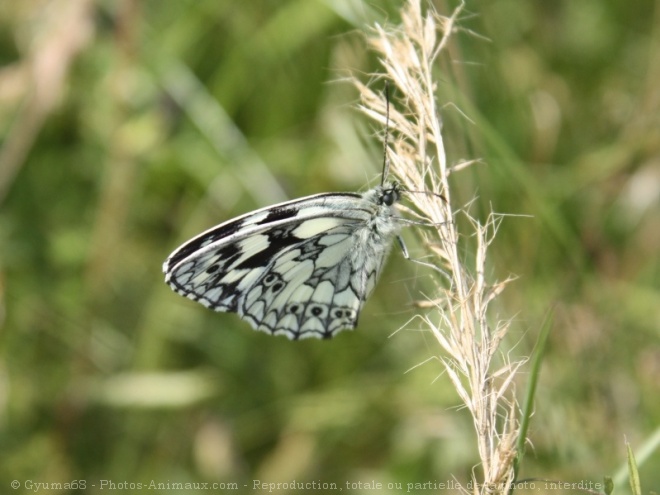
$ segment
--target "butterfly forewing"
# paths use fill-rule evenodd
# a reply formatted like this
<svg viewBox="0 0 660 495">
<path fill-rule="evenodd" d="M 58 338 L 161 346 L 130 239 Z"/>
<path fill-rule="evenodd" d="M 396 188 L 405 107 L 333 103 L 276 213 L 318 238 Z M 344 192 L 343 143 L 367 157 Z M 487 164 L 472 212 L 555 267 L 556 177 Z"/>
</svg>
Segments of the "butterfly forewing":
<svg viewBox="0 0 660 495">
<path fill-rule="evenodd" d="M 362 305 L 373 289 L 397 229 L 391 205 L 383 203 L 384 191 L 396 191 L 396 187 L 384 188 L 380 186 L 362 195 L 346 193 L 326 193 L 283 203 L 249 213 L 202 233 L 173 252 L 163 266 L 167 282 L 176 292 L 217 311 L 236 312 L 256 329 L 295 339 L 309 337 L 330 338 L 341 330 L 355 328 Z"/>
</svg>

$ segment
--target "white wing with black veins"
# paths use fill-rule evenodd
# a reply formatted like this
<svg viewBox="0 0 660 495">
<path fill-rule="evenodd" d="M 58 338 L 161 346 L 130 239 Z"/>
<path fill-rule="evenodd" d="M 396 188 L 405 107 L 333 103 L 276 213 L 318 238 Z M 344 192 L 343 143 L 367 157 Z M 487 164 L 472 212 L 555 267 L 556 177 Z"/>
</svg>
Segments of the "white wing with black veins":
<svg viewBox="0 0 660 495">
<path fill-rule="evenodd" d="M 330 338 L 343 329 L 351 329 L 356 326 L 360 310 L 376 283 L 396 230 L 391 203 L 383 202 L 384 192 L 396 192 L 395 185 L 388 190 L 380 186 L 362 195 L 345 193 L 321 194 L 284 203 L 252 212 L 220 225 L 192 239 L 173 252 L 163 266 L 167 283 L 178 293 L 217 311 L 236 312 L 256 329 L 294 339 L 310 337 Z"/>
</svg>

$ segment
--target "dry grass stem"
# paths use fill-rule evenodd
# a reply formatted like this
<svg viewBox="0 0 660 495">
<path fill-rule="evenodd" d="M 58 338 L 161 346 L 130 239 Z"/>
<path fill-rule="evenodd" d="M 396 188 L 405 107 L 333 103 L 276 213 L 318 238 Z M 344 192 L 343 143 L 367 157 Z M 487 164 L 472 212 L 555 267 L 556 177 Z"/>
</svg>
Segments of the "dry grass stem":
<svg viewBox="0 0 660 495">
<path fill-rule="evenodd" d="M 423 259 L 437 266 L 446 276 L 434 271 L 436 293 L 418 305 L 427 312 L 422 318 L 443 350 L 438 354 L 449 378 L 473 419 L 481 465 L 473 474 L 473 493 L 507 493 L 513 481 L 515 449 L 519 428 L 517 416 L 518 407 L 513 390 L 514 379 L 522 361 L 512 362 L 498 349 L 509 328 L 506 322 L 492 326 L 487 315 L 489 306 L 510 280 L 491 284 L 485 276 L 488 250 L 497 233 L 501 217 L 492 213 L 483 223 L 469 214 L 466 209 L 455 207 L 448 177 L 473 163 L 465 162 L 450 166 L 447 161 L 437 98 L 438 86 L 433 69 L 437 58 L 444 52 L 450 37 L 456 31 L 463 4 L 459 5 L 449 17 L 441 16 L 431 8 L 422 9 L 421 0 L 407 0 L 402 10 L 400 25 L 374 26 L 369 41 L 380 60 L 383 70 L 377 77 L 390 83 L 394 94 L 390 108 L 390 144 L 387 151 L 390 162 L 390 172 L 408 191 L 432 191 L 442 196 L 413 192 L 405 196 L 410 206 L 408 213 L 436 228 L 419 228 L 427 254 Z M 361 98 L 361 110 L 378 123 L 385 125 L 386 102 L 384 96 L 355 79 Z M 466 218 L 467 230 L 459 232 L 456 220 L 460 214 Z M 473 257 L 466 260 L 465 251 L 474 253 Z"/>
</svg>

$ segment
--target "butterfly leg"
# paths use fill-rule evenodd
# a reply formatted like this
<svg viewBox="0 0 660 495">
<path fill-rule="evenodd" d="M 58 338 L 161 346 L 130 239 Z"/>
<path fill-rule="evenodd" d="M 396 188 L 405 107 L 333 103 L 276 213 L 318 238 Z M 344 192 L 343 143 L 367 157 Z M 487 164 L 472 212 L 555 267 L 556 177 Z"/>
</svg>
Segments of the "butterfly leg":
<svg viewBox="0 0 660 495">
<path fill-rule="evenodd" d="M 437 266 L 431 263 L 417 259 L 411 258 L 408 252 L 407 248 L 403 239 L 399 234 L 396 237 L 400 247 L 403 255 L 405 259 L 421 265 L 432 269 L 436 271 L 446 278 L 451 285 L 452 280 L 448 273 L 443 270 Z"/>
<path fill-rule="evenodd" d="M 402 251 L 402 253 L 405 259 L 410 260 L 410 257 L 406 246 L 405 243 L 400 235 L 397 235 L 397 240 Z"/>
<path fill-rule="evenodd" d="M 406 225 L 411 225 L 437 228 L 438 227 L 443 224 L 429 222 L 419 221 L 406 218 L 398 217 L 397 216 L 396 221 Z"/>
</svg>

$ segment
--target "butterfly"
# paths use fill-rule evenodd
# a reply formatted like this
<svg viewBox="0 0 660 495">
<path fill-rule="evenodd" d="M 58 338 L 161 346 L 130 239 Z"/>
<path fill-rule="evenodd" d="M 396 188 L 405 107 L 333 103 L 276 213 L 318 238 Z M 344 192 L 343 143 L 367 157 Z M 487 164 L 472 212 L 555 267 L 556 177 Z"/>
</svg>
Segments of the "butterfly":
<svg viewBox="0 0 660 495">
<path fill-rule="evenodd" d="M 386 84 L 386 130 L 384 144 L 385 151 L 381 184 L 363 193 L 323 193 L 262 208 L 230 220 L 200 234 L 175 250 L 163 264 L 165 280 L 175 292 L 216 311 L 236 313 L 255 329 L 295 340 L 312 337 L 330 339 L 343 329 L 355 329 L 363 305 L 374 289 L 395 237 L 399 239 L 404 256 L 408 257 L 403 241 L 398 235 L 401 218 L 397 216 L 394 206 L 401 198 L 402 189 L 397 182 L 385 182 L 389 168 L 387 153 L 389 122 L 389 92 Z"/>
<path fill-rule="evenodd" d="M 355 329 L 362 306 L 374 289 L 399 227 L 394 206 L 401 198 L 401 188 L 397 182 L 384 183 L 386 166 L 381 184 L 363 193 L 322 193 L 274 205 L 245 214 L 207 230 L 176 249 L 163 264 L 165 280 L 175 292 L 216 311 L 236 313 L 254 328 L 275 335 L 283 335 L 294 340 L 311 337 L 329 339 L 344 329 Z"/>
</svg>

